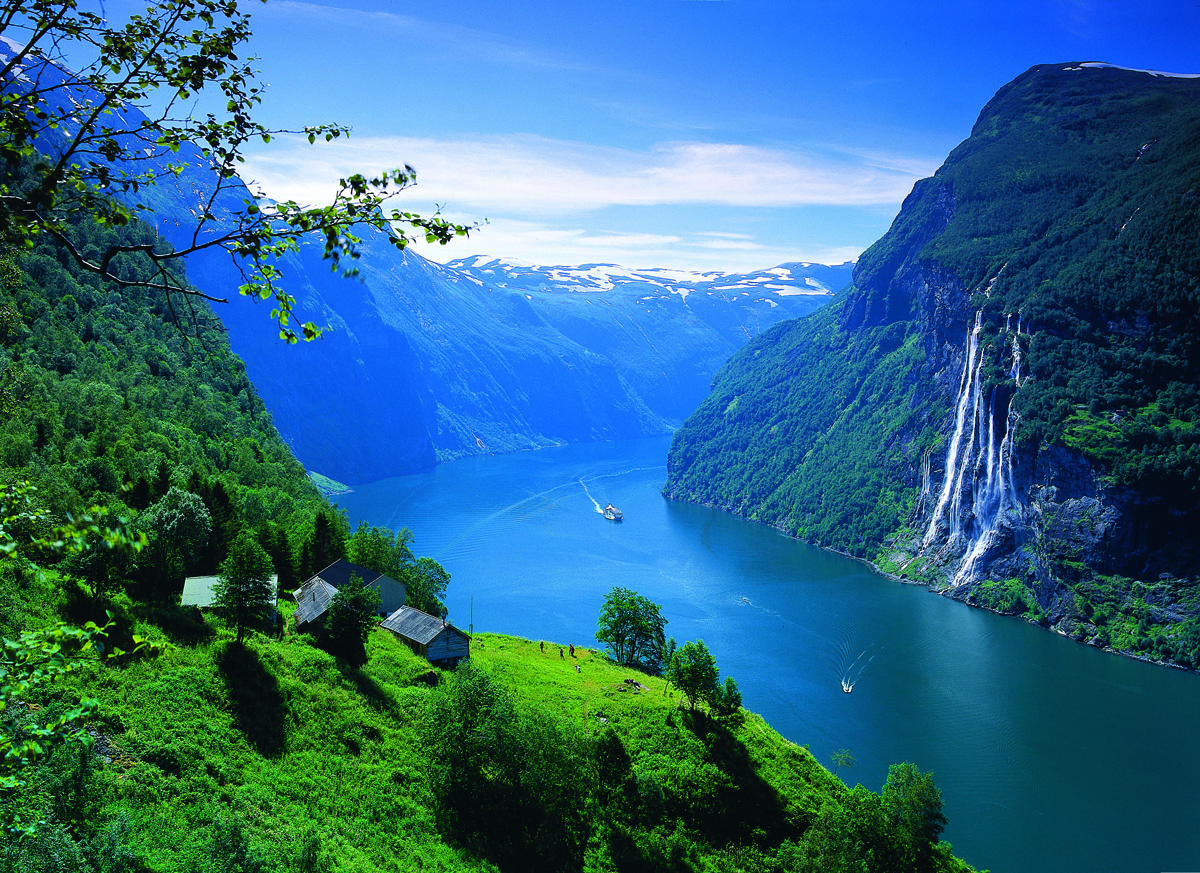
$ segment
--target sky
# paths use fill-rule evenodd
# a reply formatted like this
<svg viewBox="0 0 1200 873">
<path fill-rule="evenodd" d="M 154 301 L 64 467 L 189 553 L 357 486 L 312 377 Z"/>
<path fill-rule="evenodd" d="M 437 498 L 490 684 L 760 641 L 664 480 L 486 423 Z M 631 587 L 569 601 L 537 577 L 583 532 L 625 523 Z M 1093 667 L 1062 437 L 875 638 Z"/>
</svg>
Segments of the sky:
<svg viewBox="0 0 1200 873">
<path fill-rule="evenodd" d="M 413 165 L 419 184 L 394 201 L 401 208 L 481 225 L 465 240 L 416 250 L 438 262 L 481 254 L 540 264 L 616 263 L 635 268 L 747 271 L 792 261 L 838 263 L 855 258 L 886 231 L 916 180 L 932 174 L 952 148 L 968 136 L 980 109 L 1004 84 L 1035 64 L 1088 60 L 1177 73 L 1200 73 L 1200 0 L 1044 0 L 884 2 L 880 0 L 552 0 L 451 0 L 422 4 L 377 0 L 271 0 L 252 4 L 255 36 L 250 48 L 269 88 L 259 117 L 279 129 L 333 121 L 353 127 L 349 140 L 310 147 L 304 139 L 283 137 L 249 153 L 245 175 L 271 197 L 317 203 L 329 200 L 339 175 Z"/>
</svg>

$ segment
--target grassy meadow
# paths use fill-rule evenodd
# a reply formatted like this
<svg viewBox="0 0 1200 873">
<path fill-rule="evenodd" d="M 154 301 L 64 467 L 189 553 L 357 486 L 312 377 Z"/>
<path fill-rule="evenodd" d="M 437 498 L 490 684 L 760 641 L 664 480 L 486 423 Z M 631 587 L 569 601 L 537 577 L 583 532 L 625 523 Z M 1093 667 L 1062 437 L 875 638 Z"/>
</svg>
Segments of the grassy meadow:
<svg viewBox="0 0 1200 873">
<path fill-rule="evenodd" d="M 838 817 L 865 798 L 876 831 L 888 822 L 885 800 L 860 788 L 850 791 L 803 748 L 785 740 L 751 712 L 723 722 L 688 706 L 663 678 L 620 667 L 596 650 L 578 648 L 560 658 L 559 645 L 488 633 L 473 637 L 471 665 L 452 672 L 435 670 L 386 631 L 374 629 L 367 643 L 368 662 L 361 669 L 336 658 L 288 625 L 280 638 L 254 634 L 241 646 L 217 620 L 188 610 L 131 608 L 117 618 L 117 634 L 140 633 L 172 644 L 162 656 L 93 663 L 47 687 L 39 700 L 17 703 L 17 720 L 43 718 L 90 696 L 100 703 L 82 742 L 67 744 L 38 766 L 26 790 L 9 801 L 41 824 L 33 836 L 3 844 L 0 870 L 217 873 L 499 870 L 624 870 L 767 871 L 818 869 L 832 850 L 817 839 L 844 831 L 861 848 L 864 836 Z M 966 869 L 935 839 L 930 869 Z M 882 869 L 913 869 L 899 855 Z M 904 842 L 879 830 L 881 845 Z"/>
</svg>

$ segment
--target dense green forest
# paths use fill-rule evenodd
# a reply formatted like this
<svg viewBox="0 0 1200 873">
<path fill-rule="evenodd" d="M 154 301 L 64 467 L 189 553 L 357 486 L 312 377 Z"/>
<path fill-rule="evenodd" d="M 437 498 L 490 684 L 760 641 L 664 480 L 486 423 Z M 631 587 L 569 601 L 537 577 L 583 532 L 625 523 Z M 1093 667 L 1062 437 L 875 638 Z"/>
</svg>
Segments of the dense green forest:
<svg viewBox="0 0 1200 873">
<path fill-rule="evenodd" d="M 6 484 L 27 481 L 36 488 L 36 503 L 57 518 L 100 505 L 116 517 L 198 514 L 206 530 L 201 542 L 167 542 L 153 530 L 150 545 L 133 566 L 113 566 L 118 559 L 74 562 L 62 568 L 66 574 L 99 588 L 141 586 L 144 600 L 177 596 L 185 572 L 214 572 L 236 534 L 243 529 L 255 531 L 275 561 L 283 585 L 291 585 L 325 555 L 305 555 L 318 515 L 344 529 L 276 432 L 241 363 L 230 352 L 218 320 L 203 301 L 189 301 L 177 311 L 163 295 L 146 289 L 103 287 L 95 275 L 82 270 L 45 237 L 31 252 L 8 251 L 3 257 L 3 289 L 0 293 L 0 329 L 4 332 L 0 395 L 6 413 L 0 432 L 0 476 Z M 4 564 L 0 593 L 0 620 L 9 631 L 20 625 L 22 569 L 17 560 Z M 154 244 L 153 231 L 140 223 L 124 230 L 103 229 L 81 218 L 78 232 L 92 234 L 95 250 L 114 241 Z M 202 505 L 189 507 L 167 499 L 170 489 L 198 496 Z"/>
<path fill-rule="evenodd" d="M 712 394 L 674 437 L 665 492 L 672 497 L 718 506 L 776 526 L 808 541 L 872 560 L 883 568 L 984 606 L 1053 626 L 1085 642 L 1191 667 L 1200 667 L 1200 585 L 1195 530 L 1200 511 L 1200 197 L 1200 112 L 1196 81 L 1116 69 L 1049 65 L 1033 69 L 1003 88 L 983 110 L 970 138 L 953 151 L 934 177 L 918 183 L 887 234 L 861 257 L 850 289 L 825 311 L 770 329 L 733 357 L 715 379 Z M 1006 538 L 972 565 L 966 585 L 951 561 L 963 553 L 925 535 L 947 456 L 974 318 L 979 317 L 980 406 L 1014 413 L 989 422 L 993 434 L 1013 427 L 1012 482 L 1022 502 L 995 521 Z M 983 477 L 983 460 L 964 480 Z"/>
</svg>

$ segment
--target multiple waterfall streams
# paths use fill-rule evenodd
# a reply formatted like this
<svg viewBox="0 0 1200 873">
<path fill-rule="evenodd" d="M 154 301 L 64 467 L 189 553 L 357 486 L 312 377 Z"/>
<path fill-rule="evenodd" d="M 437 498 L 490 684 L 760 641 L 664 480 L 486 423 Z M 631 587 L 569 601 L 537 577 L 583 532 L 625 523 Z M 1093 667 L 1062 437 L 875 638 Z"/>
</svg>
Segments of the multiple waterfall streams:
<svg viewBox="0 0 1200 873">
<path fill-rule="evenodd" d="M 1013 440 L 1020 417 L 1011 407 L 1011 399 L 1022 378 L 1021 319 L 1018 314 L 1014 331 L 1011 314 L 1006 320 L 1003 337 L 1007 342 L 1010 361 L 1006 371 L 1009 381 L 998 382 L 985 392 L 985 367 L 989 363 L 988 344 L 980 341 L 983 325 L 982 312 L 977 312 L 966 339 L 964 360 L 955 405 L 954 428 L 947 451 L 943 484 L 922 539 L 923 552 L 937 546 L 939 555 L 958 556 L 953 585 L 957 586 L 970 580 L 978 562 L 996 542 L 1001 532 L 1020 516 L 1021 506 L 1016 490 L 1013 463 Z M 927 462 L 922 497 L 927 498 L 930 488 L 930 470 Z"/>
</svg>

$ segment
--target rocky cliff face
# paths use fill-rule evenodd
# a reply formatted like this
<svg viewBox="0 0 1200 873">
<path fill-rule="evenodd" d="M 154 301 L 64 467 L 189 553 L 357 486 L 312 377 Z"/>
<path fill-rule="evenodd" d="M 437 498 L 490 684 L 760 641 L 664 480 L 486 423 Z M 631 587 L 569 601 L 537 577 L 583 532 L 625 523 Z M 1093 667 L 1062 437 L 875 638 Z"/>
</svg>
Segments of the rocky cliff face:
<svg viewBox="0 0 1200 873">
<path fill-rule="evenodd" d="M 1200 81 L 1089 64 L 1036 67 L 1002 89 L 983 111 L 971 135 L 932 178 L 917 184 L 887 235 L 861 258 L 851 287 L 830 311 L 763 334 L 718 374 L 712 395 L 676 435 L 666 494 L 728 508 L 818 543 L 870 558 L 885 569 L 966 601 L 1028 617 L 1094 643 L 1194 665 L 1200 657 L 1197 530 L 1200 492 L 1200 244 Z"/>
</svg>

